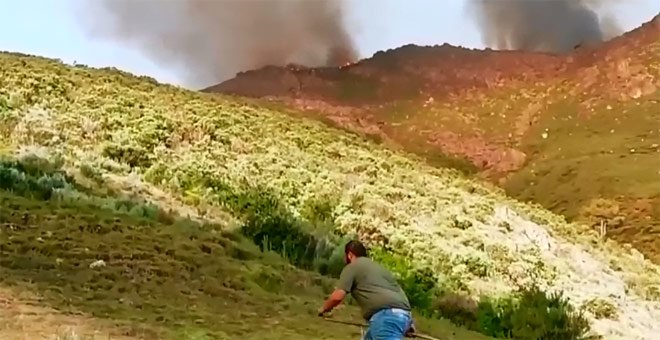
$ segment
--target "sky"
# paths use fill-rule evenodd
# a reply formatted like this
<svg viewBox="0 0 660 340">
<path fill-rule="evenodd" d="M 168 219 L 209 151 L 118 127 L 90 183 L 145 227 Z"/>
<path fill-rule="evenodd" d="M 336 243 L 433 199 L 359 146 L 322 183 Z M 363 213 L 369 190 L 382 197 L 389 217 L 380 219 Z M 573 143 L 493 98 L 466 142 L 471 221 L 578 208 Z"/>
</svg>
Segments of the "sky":
<svg viewBox="0 0 660 340">
<path fill-rule="evenodd" d="M 110 66 L 139 75 L 148 75 L 162 82 L 183 86 L 182 80 L 175 72 L 153 63 L 139 53 L 116 42 L 96 40 L 86 34 L 77 15 L 81 14 L 75 10 L 77 1 L 96 1 L 92 0 L 0 0 L 3 15 L 0 21 L 0 51 L 18 52 L 60 59 L 67 63 L 75 63 L 96 67 Z M 466 12 L 466 0 L 349 0 L 348 25 L 353 28 L 354 36 L 361 58 L 369 57 L 378 51 L 398 47 L 406 44 L 433 45 L 446 43 L 472 48 L 484 48 L 481 37 L 473 19 Z M 660 0 L 612 0 L 616 5 L 613 9 L 619 23 L 625 31 L 634 29 L 660 12 Z"/>
</svg>

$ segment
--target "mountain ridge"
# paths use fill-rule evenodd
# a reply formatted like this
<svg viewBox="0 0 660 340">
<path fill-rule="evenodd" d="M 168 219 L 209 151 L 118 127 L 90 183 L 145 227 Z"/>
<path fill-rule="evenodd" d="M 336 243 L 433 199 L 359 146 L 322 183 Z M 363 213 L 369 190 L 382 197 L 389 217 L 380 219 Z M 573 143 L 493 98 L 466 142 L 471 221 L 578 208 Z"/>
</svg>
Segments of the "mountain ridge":
<svg viewBox="0 0 660 340">
<path fill-rule="evenodd" d="M 283 108 L 293 108 L 292 114 L 301 114 L 380 141 L 395 149 L 403 149 L 423 156 L 432 164 L 459 168 L 500 185 L 516 198 L 537 202 L 572 219 L 581 219 L 597 226 L 604 220 L 609 220 L 608 234 L 621 242 L 632 244 L 660 264 L 660 198 L 660 181 L 655 160 L 660 142 L 660 132 L 652 128 L 659 117 L 660 89 L 660 14 L 641 26 L 601 44 L 577 47 L 572 53 L 562 55 L 538 52 L 481 50 L 445 45 L 428 47 L 409 45 L 376 53 L 371 57 L 340 68 L 270 67 L 241 73 L 231 80 L 206 88 L 203 92 L 248 97 Z M 627 168 L 616 165 L 622 159 L 630 159 L 636 166 Z M 591 209 L 606 209 L 608 217 L 595 217 Z M 600 200 L 606 200 L 609 208 L 603 208 Z M 602 145 L 591 142 L 596 137 Z M 552 141 L 559 149 L 552 150 Z"/>
<path fill-rule="evenodd" d="M 464 78 L 459 75 L 455 78 L 473 80 L 477 84 L 488 88 L 498 84 L 498 76 L 513 76 L 513 80 L 541 80 L 558 76 L 564 72 L 575 72 L 584 67 L 588 67 L 600 60 L 606 60 L 616 54 L 629 54 L 642 45 L 649 45 L 656 41 L 660 30 L 660 13 L 644 24 L 639 27 L 603 43 L 578 47 L 570 54 L 556 54 L 544 52 L 512 51 L 501 51 L 489 49 L 473 49 L 447 44 L 428 46 L 420 46 L 412 44 L 377 52 L 372 56 L 344 66 L 311 68 L 298 65 L 290 65 L 282 67 L 268 66 L 259 69 L 240 72 L 233 78 L 200 90 L 204 92 L 216 92 L 246 96 L 272 96 L 299 91 L 302 96 L 309 89 L 311 96 L 318 95 L 314 91 L 313 76 L 332 78 L 337 72 L 352 73 L 360 75 L 370 75 L 370 66 L 379 67 L 378 63 L 395 63 L 400 60 L 418 67 L 429 59 L 433 59 L 434 65 L 447 64 L 443 69 L 469 73 Z M 241 87 L 241 83 L 248 82 L 250 77 L 265 77 L 261 81 L 269 81 L 268 77 L 283 77 L 283 86 L 290 85 L 287 78 L 291 76 L 298 77 L 298 86 L 291 86 L 286 90 L 280 89 L 262 92 L 257 88 L 255 93 L 250 92 L 254 89 Z M 486 79 L 477 79 L 476 74 L 493 69 L 494 74 Z M 442 86 L 452 82 L 441 78 L 436 80 Z M 416 75 L 419 71 L 404 68 L 411 75 Z M 456 89 L 462 89 L 461 85 L 476 86 L 472 83 L 456 85 Z M 469 67 L 454 67 L 461 63 L 468 63 Z"/>
</svg>

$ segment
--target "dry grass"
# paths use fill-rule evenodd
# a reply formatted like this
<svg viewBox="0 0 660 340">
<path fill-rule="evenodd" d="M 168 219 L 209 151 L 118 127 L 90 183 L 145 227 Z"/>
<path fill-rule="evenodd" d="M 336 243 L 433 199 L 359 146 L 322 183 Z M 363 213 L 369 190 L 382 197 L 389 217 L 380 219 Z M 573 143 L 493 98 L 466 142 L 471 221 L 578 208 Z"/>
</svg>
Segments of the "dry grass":
<svg viewBox="0 0 660 340">
<path fill-rule="evenodd" d="M 101 340 L 109 339 L 118 340 L 132 340 L 141 339 L 141 337 L 121 335 L 125 332 L 119 327 L 83 314 L 66 314 L 47 306 L 41 299 L 26 289 L 0 287 L 0 338 L 4 339 L 19 340 Z"/>
</svg>

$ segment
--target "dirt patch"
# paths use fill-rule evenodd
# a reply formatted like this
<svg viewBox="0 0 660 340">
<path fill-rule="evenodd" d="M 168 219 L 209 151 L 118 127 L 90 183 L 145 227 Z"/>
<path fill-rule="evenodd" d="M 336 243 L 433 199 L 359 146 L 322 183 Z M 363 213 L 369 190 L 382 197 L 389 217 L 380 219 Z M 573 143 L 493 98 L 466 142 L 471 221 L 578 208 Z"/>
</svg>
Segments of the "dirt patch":
<svg viewBox="0 0 660 340">
<path fill-rule="evenodd" d="M 125 335 L 126 330 L 92 318 L 82 314 L 65 314 L 45 305 L 40 298 L 28 292 L 0 286 L 0 339 L 31 340 L 47 339 L 51 340 L 78 339 L 115 339 L 119 340 L 146 339 L 142 337 Z"/>
<path fill-rule="evenodd" d="M 459 155 L 464 157 L 469 160 L 478 167 L 492 174 L 501 174 L 517 170 L 524 165 L 526 158 L 526 154 L 518 150 L 495 145 L 487 143 L 484 139 L 474 136 L 464 136 L 448 131 L 443 131 L 431 134 L 428 139 L 429 143 L 437 146 L 444 152 L 450 155 Z"/>
</svg>

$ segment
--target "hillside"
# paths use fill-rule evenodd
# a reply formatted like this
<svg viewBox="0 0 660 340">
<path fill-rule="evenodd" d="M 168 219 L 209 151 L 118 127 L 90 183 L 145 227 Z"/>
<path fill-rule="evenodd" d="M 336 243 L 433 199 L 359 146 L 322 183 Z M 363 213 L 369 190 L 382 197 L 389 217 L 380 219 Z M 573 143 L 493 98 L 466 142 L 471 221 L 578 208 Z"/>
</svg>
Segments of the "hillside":
<svg viewBox="0 0 660 340">
<path fill-rule="evenodd" d="M 341 246 L 346 238 L 356 236 L 370 244 L 372 255 L 399 275 L 419 314 L 421 330 L 432 335 L 459 339 L 483 337 L 447 323 L 447 319 L 485 334 L 500 334 L 491 327 L 506 327 L 493 317 L 500 310 L 525 319 L 538 307 L 542 316 L 547 307 L 513 303 L 518 290 L 534 284 L 546 292 L 564 291 L 573 307 L 584 312 L 594 332 L 610 339 L 652 339 L 660 330 L 660 268 L 637 251 L 602 237 L 586 226 L 570 222 L 540 207 L 508 198 L 501 190 L 469 178 L 452 169 L 432 167 L 414 155 L 393 150 L 318 122 L 241 100 L 179 89 L 111 69 L 97 70 L 33 56 L 0 53 L 0 149 L 4 150 L 0 180 L 2 200 L 0 244 L 0 284 L 12 290 L 28 289 L 41 296 L 40 303 L 63 312 L 81 313 L 112 324 L 126 337 L 191 339 L 224 338 L 348 339 L 360 330 L 322 322 L 313 313 L 331 286 L 341 260 Z M 452 294 L 480 299 L 478 309 L 451 303 Z M 336 319 L 355 317 L 355 306 L 335 312 Z M 575 318 L 554 320 L 568 329 Z"/>
<path fill-rule="evenodd" d="M 250 157 L 244 148 L 265 146 L 248 133 L 233 141 L 231 150 L 217 144 L 200 152 L 212 132 L 217 139 L 237 132 L 213 128 L 213 123 L 247 130 L 246 116 L 255 110 L 235 102 L 224 102 L 219 112 L 217 102 L 194 94 L 115 71 L 67 67 L 56 61 L 4 52 L 0 56 L 0 320 L 0 338 L 16 340 L 57 339 L 178 339 L 351 339 L 360 335 L 360 328 L 321 321 L 315 312 L 334 285 L 334 279 L 310 270 L 298 269 L 286 261 L 285 252 L 260 247 L 238 230 L 238 214 L 228 214 L 208 188 L 198 187 L 208 174 L 239 180 L 241 157 Z M 460 328 L 449 323 L 417 316 L 418 326 L 424 333 L 450 339 L 488 339 L 483 335 Z M 156 174 L 168 161 L 163 155 L 144 153 L 145 147 L 166 150 L 188 165 L 172 164 L 173 174 Z M 229 152 L 225 170 L 199 161 L 210 152 Z M 350 305 L 335 312 L 337 320 L 359 321 L 357 308 Z M 163 135 L 163 128 L 173 129 L 180 118 L 185 123 Z M 286 121 L 265 120 L 264 128 Z M 288 145 L 293 141 L 284 138 L 279 147 Z M 168 179 L 166 184 L 153 175 Z M 196 150 L 191 153 L 181 152 L 188 148 Z M 214 165 L 224 160 L 215 157 Z"/>
<path fill-rule="evenodd" d="M 265 99 L 272 107 L 290 108 L 332 125 L 368 136 L 389 146 L 422 155 L 431 165 L 454 167 L 494 182 L 515 198 L 538 203 L 568 218 L 591 224 L 598 230 L 603 222 L 608 236 L 623 243 L 630 243 L 656 263 L 660 263 L 660 129 L 660 15 L 634 30 L 601 45 L 578 47 L 572 54 L 560 55 L 514 51 L 473 50 L 449 45 L 424 47 L 410 45 L 376 54 L 371 58 L 340 68 L 311 69 L 295 66 L 283 68 L 272 67 L 241 73 L 235 78 L 203 90 Z"/>
</svg>

